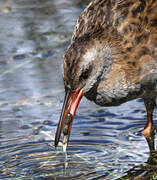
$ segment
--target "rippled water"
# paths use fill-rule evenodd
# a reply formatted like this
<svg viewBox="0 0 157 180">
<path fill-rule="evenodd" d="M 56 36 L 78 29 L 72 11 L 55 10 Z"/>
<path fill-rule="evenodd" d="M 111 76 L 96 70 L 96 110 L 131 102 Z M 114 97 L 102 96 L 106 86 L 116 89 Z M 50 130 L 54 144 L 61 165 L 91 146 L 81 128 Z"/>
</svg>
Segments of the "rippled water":
<svg viewBox="0 0 157 180">
<path fill-rule="evenodd" d="M 135 175 L 142 172 L 146 173 L 140 176 L 143 177 L 150 169 L 143 168 L 149 156 L 149 152 L 148 145 L 140 133 L 146 122 L 146 113 L 142 101 L 132 101 L 119 106 L 107 108 L 97 106 L 84 98 L 79 107 L 73 126 L 68 149 L 68 157 L 67 161 L 60 145 L 56 150 L 53 145 L 55 133 L 62 106 L 64 94 L 64 89 L 62 80 L 61 69 L 62 56 L 69 43 L 69 38 L 72 32 L 77 19 L 82 10 L 89 1 L 51 0 L 23 0 L 7 1 L 1 0 L 0 5 L 0 103 L 0 179 L 61 179 L 88 179 L 92 180 L 97 179 L 115 179 L 123 177 L 133 170 Z M 157 119 L 156 111 L 153 119 Z"/>
</svg>

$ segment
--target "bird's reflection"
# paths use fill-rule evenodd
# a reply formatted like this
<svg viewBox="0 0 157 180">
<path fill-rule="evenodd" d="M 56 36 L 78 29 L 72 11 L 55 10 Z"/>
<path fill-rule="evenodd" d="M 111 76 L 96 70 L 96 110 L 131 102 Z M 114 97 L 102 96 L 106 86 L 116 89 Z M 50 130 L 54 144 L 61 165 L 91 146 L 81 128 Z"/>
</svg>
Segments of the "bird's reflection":
<svg viewBox="0 0 157 180">
<path fill-rule="evenodd" d="M 157 150 L 155 148 L 155 135 L 157 131 L 157 127 L 154 127 L 153 133 L 152 133 L 151 137 L 147 138 L 146 139 L 146 140 L 148 144 L 150 154 L 148 159 L 147 162 L 149 165 L 157 165 Z"/>
<path fill-rule="evenodd" d="M 117 179 L 117 180 L 124 179 L 122 180 L 131 179 L 146 179 L 144 180 L 151 179 L 157 179 L 157 150 L 155 148 L 155 134 L 157 130 L 157 126 L 156 128 L 155 126 L 153 132 L 149 138 L 145 138 L 148 144 L 149 150 L 149 155 L 148 160 L 144 163 L 137 166 L 135 166 L 129 170 L 124 173 L 126 175 L 122 177 Z"/>
</svg>

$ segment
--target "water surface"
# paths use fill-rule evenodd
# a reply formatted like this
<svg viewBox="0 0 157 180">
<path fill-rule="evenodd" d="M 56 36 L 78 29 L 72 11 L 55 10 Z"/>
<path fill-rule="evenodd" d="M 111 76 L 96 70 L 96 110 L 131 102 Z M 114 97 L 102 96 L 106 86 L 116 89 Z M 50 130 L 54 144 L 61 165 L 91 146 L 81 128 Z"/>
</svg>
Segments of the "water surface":
<svg viewBox="0 0 157 180">
<path fill-rule="evenodd" d="M 149 151 L 148 146 L 145 140 L 141 135 L 141 131 L 146 122 L 146 114 L 143 102 L 138 100 L 132 101 L 119 106 L 107 108 L 98 106 L 84 98 L 80 104 L 73 126 L 68 149 L 67 167 L 65 170 L 65 156 L 60 145 L 56 150 L 53 145 L 55 133 L 63 102 L 64 92 L 61 69 L 62 57 L 68 45 L 74 26 L 79 15 L 89 1 L 77 0 L 78 1 L 62 0 L 23 0 L 7 1 L 1 0 L 0 5 L 0 103 L 0 179 L 63 179 L 115 179 L 126 176 L 129 170 L 135 172 L 134 175 L 143 177 L 146 173 L 148 174 L 152 167 L 146 168 L 148 164 L 144 163 L 149 159 Z M 157 119 L 156 112 L 153 119 Z M 142 175 L 138 172 L 144 172 Z"/>
</svg>

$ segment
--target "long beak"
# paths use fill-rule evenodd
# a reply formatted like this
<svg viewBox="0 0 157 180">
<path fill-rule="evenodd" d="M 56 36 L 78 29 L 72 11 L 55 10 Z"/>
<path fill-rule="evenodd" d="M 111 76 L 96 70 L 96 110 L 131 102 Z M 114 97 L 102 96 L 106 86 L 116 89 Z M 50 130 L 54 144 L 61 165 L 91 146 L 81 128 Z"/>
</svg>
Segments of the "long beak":
<svg viewBox="0 0 157 180">
<path fill-rule="evenodd" d="M 75 113 L 79 104 L 80 101 L 83 95 L 83 89 L 76 89 L 73 93 L 70 89 L 66 89 L 65 92 L 65 97 L 60 118 L 56 133 L 55 140 L 55 147 L 57 147 L 62 132 L 63 130 L 64 136 L 65 134 L 68 138 L 69 140 L 72 124 L 74 119 Z"/>
</svg>

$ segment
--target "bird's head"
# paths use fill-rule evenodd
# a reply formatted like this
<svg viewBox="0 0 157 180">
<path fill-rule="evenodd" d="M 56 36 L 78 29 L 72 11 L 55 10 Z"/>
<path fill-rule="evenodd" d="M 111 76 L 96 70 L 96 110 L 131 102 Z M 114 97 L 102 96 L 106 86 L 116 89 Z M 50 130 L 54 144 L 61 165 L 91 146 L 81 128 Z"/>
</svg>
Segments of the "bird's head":
<svg viewBox="0 0 157 180">
<path fill-rule="evenodd" d="M 63 77 L 65 88 L 65 97 L 61 115 L 56 134 L 55 143 L 55 147 L 58 144 L 62 130 L 67 136 L 69 138 L 73 120 L 78 106 L 81 99 L 84 95 L 91 100 L 95 100 L 98 85 L 105 76 L 111 65 L 112 57 L 110 47 L 99 39 L 97 38 L 87 39 L 89 38 L 80 38 L 73 42 L 68 49 L 65 54 L 63 64 Z"/>
</svg>

